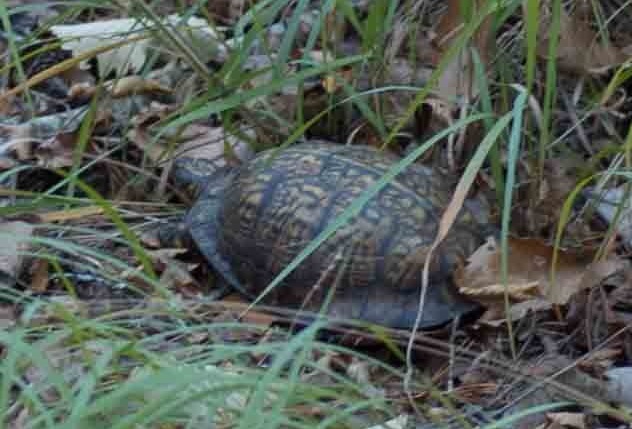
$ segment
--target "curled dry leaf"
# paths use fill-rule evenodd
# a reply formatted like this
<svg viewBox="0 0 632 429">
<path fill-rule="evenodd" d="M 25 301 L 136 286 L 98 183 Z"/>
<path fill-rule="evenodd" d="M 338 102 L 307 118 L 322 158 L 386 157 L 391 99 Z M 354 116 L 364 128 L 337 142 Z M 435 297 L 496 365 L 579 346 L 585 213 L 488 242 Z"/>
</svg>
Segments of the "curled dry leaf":
<svg viewBox="0 0 632 429">
<path fill-rule="evenodd" d="M 511 238 L 509 244 L 507 286 L 510 298 L 514 303 L 512 311 L 517 311 L 511 317 L 522 315 L 530 309 L 534 310 L 548 308 L 553 304 L 565 304 L 572 295 L 581 290 L 595 286 L 608 277 L 629 267 L 625 262 L 616 258 L 594 262 L 586 255 L 575 252 L 559 250 L 555 281 L 552 286 L 550 275 L 554 248 L 536 239 L 517 239 Z M 501 277 L 501 253 L 499 245 L 494 238 L 490 240 L 471 255 L 466 266 L 457 269 L 454 279 L 461 292 L 500 314 L 504 314 L 504 297 L 505 289 Z M 514 304 L 520 300 L 522 304 Z"/>
<path fill-rule="evenodd" d="M 121 98 L 143 93 L 156 94 L 171 94 L 172 90 L 166 87 L 156 80 L 144 78 L 142 76 L 132 75 L 109 81 L 104 84 L 104 86 L 110 96 L 114 98 Z M 79 83 L 71 86 L 68 94 L 71 99 L 79 100 L 80 99 L 88 99 L 94 96 L 97 92 L 97 87 L 91 83 Z"/>
</svg>

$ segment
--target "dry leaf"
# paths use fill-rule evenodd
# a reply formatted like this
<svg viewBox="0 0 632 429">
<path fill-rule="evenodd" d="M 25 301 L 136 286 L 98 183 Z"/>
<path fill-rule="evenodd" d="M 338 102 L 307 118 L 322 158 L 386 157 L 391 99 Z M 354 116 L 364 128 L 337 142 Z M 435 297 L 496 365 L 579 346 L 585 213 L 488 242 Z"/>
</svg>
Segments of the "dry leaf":
<svg viewBox="0 0 632 429">
<path fill-rule="evenodd" d="M 37 159 L 38 165 L 52 167 L 64 167 L 72 165 L 75 142 L 75 133 L 79 128 L 87 112 L 86 108 L 78 108 L 56 114 L 39 117 L 15 126 L 5 125 L 0 126 L 0 129 L 6 137 L 2 138 L 5 142 L 0 146 L 0 155 L 11 154 L 20 161 Z"/>
<path fill-rule="evenodd" d="M 31 268 L 31 290 L 37 293 L 42 293 L 46 291 L 48 287 L 49 279 L 49 263 L 47 259 L 36 259 L 33 264 Z"/>
<path fill-rule="evenodd" d="M 557 61 L 560 69 L 570 72 L 594 74 L 600 74 L 625 62 L 629 57 L 612 44 L 600 41 L 596 32 L 592 30 L 588 23 L 576 16 L 567 14 L 562 8 L 560 19 L 560 33 L 557 51 Z M 537 54 L 544 59 L 548 58 L 548 49 L 551 20 L 550 13 L 541 25 L 539 34 L 545 36 L 538 39 Z"/>
<path fill-rule="evenodd" d="M 170 158 L 188 158 L 208 161 L 213 165 L 219 167 L 226 165 L 228 159 L 226 155 L 235 155 L 238 161 L 243 161 L 249 159 L 253 153 L 249 145 L 231 134 L 225 132 L 223 127 L 209 127 L 204 125 L 190 124 L 184 130 L 180 130 L 177 136 L 181 143 L 172 150 Z M 164 136 L 165 140 L 155 142 L 149 129 L 153 123 L 165 117 L 172 111 L 171 107 L 152 102 L 149 109 L 133 119 L 134 128 L 127 133 L 127 138 L 144 151 L 153 162 L 163 161 L 169 154 L 170 147 L 166 144 L 169 139 L 176 136 L 167 131 Z M 254 139 L 254 133 L 250 130 L 244 130 L 245 134 Z M 226 144 L 230 146 L 232 154 L 226 154 Z"/>
<path fill-rule="evenodd" d="M 227 155 L 236 155 L 236 161 L 245 161 L 253 156 L 253 152 L 247 143 L 228 133 L 221 127 L 209 127 L 201 125 L 192 124 L 186 128 L 183 137 L 187 139 L 185 143 L 181 144 L 178 148 L 175 154 L 176 158 L 183 158 L 202 159 L 212 161 L 214 164 L 218 162 L 223 165 L 227 162 Z M 244 134 L 252 138 L 256 137 L 251 130 L 246 130 Z M 233 152 L 233 154 L 226 154 L 226 144 L 228 144 Z"/>
<path fill-rule="evenodd" d="M 112 80 L 105 82 L 104 86 L 108 93 L 113 98 L 122 98 L 140 94 L 172 94 L 173 91 L 165 86 L 160 82 L 154 79 L 150 79 L 135 75 L 131 75 Z M 87 100 L 94 96 L 97 92 L 97 86 L 93 83 L 76 83 L 70 87 L 68 94 L 69 98 L 75 100 Z"/>
<path fill-rule="evenodd" d="M 531 299 L 517 309 L 523 312 L 531 305 L 543 309 L 543 299 L 550 304 L 565 304 L 574 293 L 597 285 L 606 278 L 623 269 L 627 266 L 624 261 L 614 258 L 603 261 L 592 263 L 588 256 L 573 252 L 560 250 L 557 263 L 555 287 L 551 287 L 550 276 L 553 247 L 534 239 L 519 239 L 511 238 L 509 242 L 508 275 L 508 284 L 510 289 L 522 293 L 529 291 L 532 286 L 537 286 L 537 299 Z M 456 269 L 454 279 L 461 292 L 473 299 L 487 306 L 503 309 L 504 303 L 504 289 L 501 279 L 501 253 L 497 240 L 491 239 L 470 256 L 467 266 Z M 529 298 L 514 292 L 513 299 Z M 485 291 L 495 291 L 499 293 L 495 298 Z"/>
<path fill-rule="evenodd" d="M 97 55 L 99 76 L 104 77 L 114 70 L 119 76 L 140 71 L 145 62 L 152 44 L 158 41 L 147 38 L 138 40 L 138 32 L 154 28 L 154 23 L 129 18 L 72 25 L 60 25 L 52 26 L 50 30 L 54 35 L 62 40 L 62 48 L 71 51 L 75 57 L 87 53 L 96 49 L 103 48 L 118 42 L 130 41 L 115 49 L 108 50 Z M 171 15 L 166 18 L 164 23 L 170 28 L 177 27 L 183 31 L 179 31 L 179 36 L 183 37 L 190 48 L 201 47 L 205 49 L 197 49 L 195 53 L 199 55 L 200 60 L 205 63 L 212 59 L 224 58 L 226 54 L 224 46 L 219 43 L 220 39 L 218 33 L 201 18 L 191 17 L 187 19 L 186 24 L 182 22 L 182 18 L 176 15 Z M 88 66 L 86 61 L 83 66 Z"/>
<path fill-rule="evenodd" d="M 159 93 L 168 94 L 172 93 L 172 89 L 164 87 L 161 83 L 156 80 L 143 78 L 142 76 L 134 75 L 132 76 L 126 76 L 116 80 L 106 83 L 106 87 L 114 98 L 120 98 L 141 93 Z"/>
<path fill-rule="evenodd" d="M 584 413 L 558 412 L 554 413 L 547 413 L 546 416 L 551 423 L 555 423 L 565 428 L 582 429 L 586 429 L 586 417 Z"/>
</svg>

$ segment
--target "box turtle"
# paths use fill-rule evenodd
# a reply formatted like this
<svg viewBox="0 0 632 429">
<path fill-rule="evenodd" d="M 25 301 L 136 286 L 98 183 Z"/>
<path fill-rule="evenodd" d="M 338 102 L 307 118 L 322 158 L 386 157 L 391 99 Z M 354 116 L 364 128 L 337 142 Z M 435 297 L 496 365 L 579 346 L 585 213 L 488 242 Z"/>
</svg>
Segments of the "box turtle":
<svg viewBox="0 0 632 429">
<path fill-rule="evenodd" d="M 321 142 L 306 142 L 278 151 L 264 151 L 236 168 L 209 174 L 196 202 L 187 215 L 186 225 L 196 245 L 217 272 L 232 286 L 250 296 L 256 296 L 338 215 L 369 186 L 377 181 L 400 158 L 367 146 L 352 146 Z M 453 190 L 453 181 L 433 169 L 414 163 L 371 199 L 357 216 L 335 233 L 293 271 L 263 302 L 289 308 L 318 311 L 333 285 L 335 289 L 327 313 L 335 317 L 358 319 L 395 328 L 411 328 L 417 315 L 422 270 L 427 250 L 435 237 L 439 220 Z M 450 280 L 456 264 L 465 260 L 486 238 L 486 214 L 479 202 L 469 199 L 452 229 L 433 259 L 421 327 L 439 326 L 478 307 L 458 294 Z M 176 173 L 190 182 L 204 174 L 203 168 L 188 159 L 176 166 Z"/>
</svg>

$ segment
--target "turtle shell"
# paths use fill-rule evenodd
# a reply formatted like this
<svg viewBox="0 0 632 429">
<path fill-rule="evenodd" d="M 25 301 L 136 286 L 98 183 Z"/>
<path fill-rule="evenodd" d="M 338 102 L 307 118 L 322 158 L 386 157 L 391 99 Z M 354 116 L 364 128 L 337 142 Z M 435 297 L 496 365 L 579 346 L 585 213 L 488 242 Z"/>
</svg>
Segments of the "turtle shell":
<svg viewBox="0 0 632 429">
<path fill-rule="evenodd" d="M 193 238 L 214 267 L 234 286 L 251 295 L 257 295 L 321 232 L 364 191 L 382 177 L 400 158 L 366 146 L 347 146 L 325 143 L 304 143 L 279 151 L 264 151 L 223 180 L 212 180 L 192 210 L 190 225 Z M 267 302 L 291 308 L 318 311 L 333 287 L 334 291 L 327 313 L 337 317 L 359 319 L 396 328 L 412 328 L 417 315 L 423 267 L 426 255 L 437 233 L 439 221 L 453 191 L 453 181 L 431 168 L 415 164 L 407 168 L 369 201 L 355 218 L 340 228 L 290 274 L 267 298 Z M 421 321 L 421 327 L 441 325 L 478 307 L 457 294 L 451 281 L 453 269 L 485 241 L 485 233 L 474 213 L 464 209 L 431 262 L 430 280 Z"/>
</svg>

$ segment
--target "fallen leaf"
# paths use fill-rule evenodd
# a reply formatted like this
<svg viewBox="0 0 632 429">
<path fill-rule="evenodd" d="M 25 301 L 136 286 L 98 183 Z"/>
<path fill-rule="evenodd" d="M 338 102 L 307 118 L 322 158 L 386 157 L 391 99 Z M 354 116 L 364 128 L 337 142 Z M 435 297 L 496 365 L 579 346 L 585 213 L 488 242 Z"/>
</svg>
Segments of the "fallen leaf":
<svg viewBox="0 0 632 429">
<path fill-rule="evenodd" d="M 75 147 L 75 136 L 87 112 L 86 108 L 78 108 L 55 114 L 38 117 L 17 125 L 1 125 L 0 129 L 4 136 L 1 140 L 5 142 L 0 145 L 0 155 L 12 155 L 20 161 L 26 161 L 37 160 L 38 165 L 56 168 L 69 166 L 73 164 L 73 155 Z"/>
<path fill-rule="evenodd" d="M 582 429 L 586 429 L 586 417 L 584 413 L 558 412 L 554 413 L 547 413 L 546 416 L 549 422 L 558 424 L 565 428 Z"/>
<path fill-rule="evenodd" d="M 560 24 L 558 45 L 556 55 L 557 63 L 561 70 L 584 74 L 601 74 L 627 61 L 629 57 L 622 50 L 614 46 L 609 42 L 600 41 L 597 33 L 590 27 L 589 23 L 574 15 L 569 15 L 562 6 L 560 17 Z M 544 18 L 540 28 L 539 34 L 543 36 L 538 39 L 537 54 L 545 60 L 549 57 L 548 47 L 550 38 L 551 14 L 544 12 Z"/>
<path fill-rule="evenodd" d="M 150 130 L 151 125 L 163 118 L 172 111 L 172 107 L 153 102 L 148 109 L 133 119 L 134 128 L 127 133 L 128 139 L 145 152 L 152 161 L 156 163 L 165 160 L 169 154 L 169 159 L 189 159 L 200 160 L 204 171 L 199 172 L 205 175 L 209 173 L 208 169 L 209 165 L 220 168 L 226 165 L 231 156 L 235 157 L 234 161 L 243 161 L 248 159 L 253 155 L 253 151 L 248 144 L 237 137 L 225 131 L 223 127 L 210 127 L 205 125 L 191 124 L 177 134 L 164 133 L 164 140 L 155 141 Z M 176 148 L 170 149 L 168 141 L 176 136 L 181 143 Z M 244 134 L 254 139 L 254 133 L 250 130 L 245 130 Z M 230 153 L 226 150 L 230 147 Z"/>
<path fill-rule="evenodd" d="M 581 290 L 598 285 L 601 281 L 617 272 L 626 269 L 627 265 L 625 261 L 613 258 L 593 263 L 588 255 L 583 255 L 578 252 L 559 250 L 554 288 L 551 284 L 550 276 L 553 251 L 553 247 L 534 239 L 522 239 L 510 238 L 508 245 L 508 274 L 507 279 L 510 295 L 514 302 L 521 300 L 541 310 L 544 306 L 542 300 L 549 304 L 565 304 L 572 295 Z M 505 290 L 501 278 L 501 255 L 499 244 L 492 238 L 471 255 L 466 266 L 457 269 L 453 278 L 462 293 L 488 307 L 494 307 L 498 310 L 504 310 L 504 296 Z M 517 307 L 521 312 L 528 310 L 529 305 Z M 499 293 L 495 298 L 493 292 Z"/>
<path fill-rule="evenodd" d="M 621 357 L 623 351 L 618 348 L 606 348 L 602 349 L 597 349 L 585 358 L 578 362 L 578 368 L 586 372 L 600 377 L 607 369 L 612 367 L 617 359 Z"/>
<path fill-rule="evenodd" d="M 187 140 L 177 148 L 175 155 L 176 159 L 181 158 L 203 159 L 224 165 L 227 161 L 227 156 L 235 156 L 235 161 L 243 161 L 248 159 L 253 156 L 253 152 L 248 144 L 232 134 L 226 132 L 223 127 L 210 127 L 194 124 L 187 127 L 183 135 Z M 246 130 L 244 134 L 254 139 L 254 134 Z M 233 153 L 229 154 L 226 150 L 226 145 L 228 145 Z"/>
<path fill-rule="evenodd" d="M 138 32 L 154 29 L 155 24 L 146 20 L 141 20 L 129 18 L 70 25 L 56 25 L 51 27 L 50 31 L 61 40 L 63 49 L 71 51 L 75 57 L 106 47 L 115 43 L 129 41 L 121 46 L 97 54 L 99 76 L 104 77 L 114 70 L 119 76 L 140 71 L 146 61 L 149 51 L 158 40 L 147 37 L 139 40 Z M 190 17 L 184 22 L 183 18 L 176 15 L 167 16 L 163 24 L 169 27 L 179 29 L 178 35 L 184 39 L 191 48 L 200 47 L 195 52 L 204 64 L 212 59 L 224 58 L 226 54 L 225 47 L 221 44 L 219 34 L 202 18 Z M 84 60 L 83 67 L 89 67 L 88 63 Z"/>
<path fill-rule="evenodd" d="M 49 278 L 49 263 L 47 259 L 36 259 L 33 263 L 31 270 L 31 290 L 37 293 L 41 293 L 45 292 L 48 288 Z"/>
<path fill-rule="evenodd" d="M 152 79 L 147 79 L 137 75 L 126 76 L 116 80 L 106 83 L 106 89 L 109 90 L 112 97 L 120 98 L 140 93 L 154 93 L 171 94 L 172 90 L 163 86 L 160 82 Z"/>
<path fill-rule="evenodd" d="M 534 298 L 524 301 L 511 304 L 509 310 L 509 314 L 507 314 L 504 306 L 496 304 L 489 307 L 483 315 L 479 318 L 479 322 L 483 322 L 488 325 L 494 327 L 499 327 L 506 324 L 506 320 L 515 321 L 520 320 L 532 312 L 551 310 L 551 303 L 545 299 L 539 298 Z"/>
<path fill-rule="evenodd" d="M 134 95 L 147 93 L 148 94 L 172 94 L 173 91 L 154 79 L 150 79 L 135 75 L 131 75 L 108 81 L 103 85 L 105 89 L 112 98 L 122 98 Z M 78 83 L 71 86 L 68 93 L 69 98 L 75 100 L 87 100 L 97 94 L 97 86 L 93 83 Z"/>
</svg>

